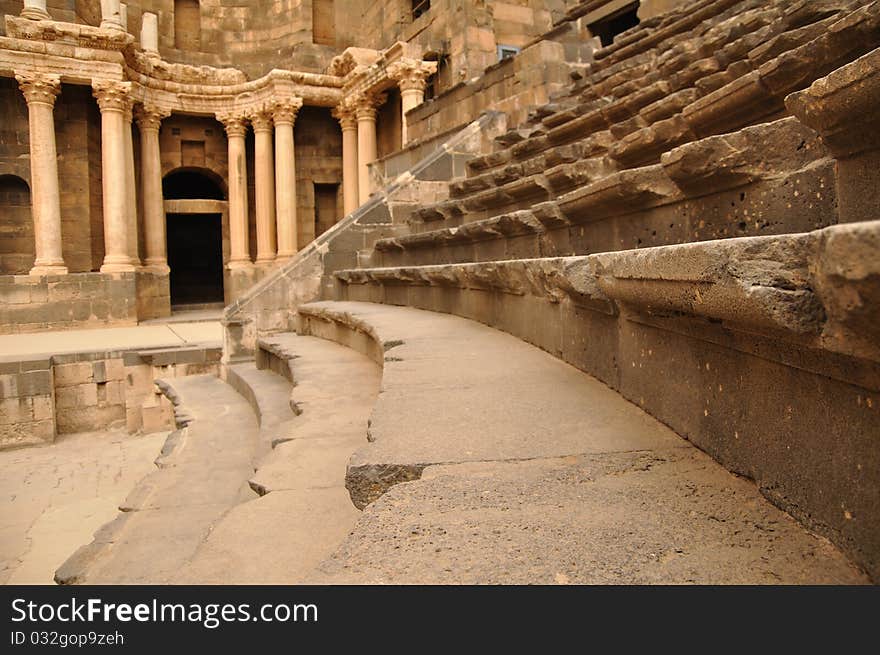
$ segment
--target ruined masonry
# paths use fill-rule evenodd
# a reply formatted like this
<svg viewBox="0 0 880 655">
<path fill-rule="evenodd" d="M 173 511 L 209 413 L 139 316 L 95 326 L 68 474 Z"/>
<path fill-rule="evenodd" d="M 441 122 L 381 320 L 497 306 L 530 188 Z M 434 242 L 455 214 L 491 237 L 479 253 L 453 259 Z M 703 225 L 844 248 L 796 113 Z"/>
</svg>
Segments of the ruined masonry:
<svg viewBox="0 0 880 655">
<path fill-rule="evenodd" d="M 223 342 L 2 357 L 0 446 L 50 444 L 58 435 L 123 425 L 131 432 L 170 431 L 154 470 L 134 486 L 117 516 L 70 556 L 54 575 L 61 584 L 118 583 L 877 583 L 880 573 L 880 0 L 453 0 L 273 3 L 207 3 L 159 0 L 0 3 L 7 14 L 0 42 L 0 333 L 19 333 L 173 320 L 187 312 L 222 311 Z"/>
</svg>

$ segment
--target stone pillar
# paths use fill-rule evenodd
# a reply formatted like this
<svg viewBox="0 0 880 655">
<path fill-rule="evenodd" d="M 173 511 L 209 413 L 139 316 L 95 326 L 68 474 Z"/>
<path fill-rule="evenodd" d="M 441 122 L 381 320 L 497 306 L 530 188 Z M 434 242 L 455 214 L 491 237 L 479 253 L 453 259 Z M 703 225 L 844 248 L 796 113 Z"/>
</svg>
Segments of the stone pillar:
<svg viewBox="0 0 880 655">
<path fill-rule="evenodd" d="M 376 120 L 377 109 L 387 98 L 383 95 L 364 95 L 359 98 L 356 105 L 356 110 L 358 145 L 358 175 L 359 205 L 364 204 L 370 197 L 371 187 L 368 164 L 373 162 L 377 155 Z"/>
<path fill-rule="evenodd" d="M 51 18 L 46 8 L 46 0 L 24 0 L 23 8 L 20 14 L 21 17 L 33 20 L 47 20 Z"/>
<path fill-rule="evenodd" d="M 274 163 L 273 150 L 273 124 L 270 112 L 261 110 L 252 114 L 250 118 L 255 134 L 255 210 L 257 241 L 257 264 L 272 263 L 276 257 L 275 206 Z"/>
<path fill-rule="evenodd" d="M 145 53 L 151 58 L 159 58 L 158 37 L 158 18 L 156 13 L 144 12 L 142 15 L 142 22 L 140 38 L 141 47 Z"/>
<path fill-rule="evenodd" d="M 294 131 L 294 125 L 297 114 L 303 103 L 301 97 L 276 101 L 273 107 L 273 116 L 275 127 L 275 181 L 278 248 L 277 260 L 285 260 L 295 255 L 298 250 L 297 235 L 298 231 Z"/>
<path fill-rule="evenodd" d="M 120 5 L 120 0 L 101 0 L 101 6 L 102 20 L 99 28 L 117 31 L 125 31 L 122 20 L 122 11 Z"/>
<path fill-rule="evenodd" d="M 171 113 L 148 105 L 139 109 L 136 116 L 140 131 L 141 147 L 141 182 L 145 243 L 145 265 L 151 271 L 160 274 L 168 274 L 166 235 L 166 219 L 164 211 L 159 134 L 162 119 Z"/>
<path fill-rule="evenodd" d="M 132 125 L 132 104 L 127 104 L 124 113 L 124 124 L 123 128 L 125 165 L 126 189 L 127 231 L 127 250 L 131 263 L 135 266 L 140 266 L 138 216 L 135 166 L 134 161 Z"/>
<path fill-rule="evenodd" d="M 344 214 L 347 215 L 354 211 L 359 206 L 358 161 L 358 133 L 356 116 L 353 109 L 340 105 L 332 112 L 340 123 L 342 134 L 343 164 L 343 192 Z"/>
<path fill-rule="evenodd" d="M 227 268 L 239 268 L 251 266 L 249 247 L 247 177 L 247 167 L 245 150 L 246 118 L 239 114 L 218 114 L 217 119 L 224 125 L 228 142 L 228 202 L 230 245 L 230 259 Z"/>
<path fill-rule="evenodd" d="M 127 8 L 127 4 L 123 3 L 119 3 L 119 11 L 120 23 L 123 31 L 128 32 L 128 23 Z"/>
<path fill-rule="evenodd" d="M 401 106 L 402 144 L 406 145 L 408 141 L 407 112 L 423 103 L 427 77 L 436 72 L 438 64 L 433 62 L 405 59 L 396 61 L 389 65 L 387 73 L 390 78 L 398 81 L 398 85 L 401 93 Z"/>
<path fill-rule="evenodd" d="M 30 154 L 32 216 L 34 224 L 36 258 L 34 266 L 30 271 L 30 275 L 67 274 L 67 269 L 63 261 L 59 183 L 54 120 L 53 111 L 55 100 L 61 88 L 59 75 L 43 75 L 28 73 L 20 73 L 15 75 L 28 105 Z"/>
<path fill-rule="evenodd" d="M 128 210 L 129 195 L 127 188 L 128 175 L 126 161 L 125 129 L 127 125 L 125 113 L 131 108 L 130 92 L 131 82 L 97 81 L 93 83 L 93 91 L 101 111 L 103 216 L 104 226 L 105 256 L 100 272 L 134 271 L 129 253 L 128 226 L 129 215 Z"/>
</svg>

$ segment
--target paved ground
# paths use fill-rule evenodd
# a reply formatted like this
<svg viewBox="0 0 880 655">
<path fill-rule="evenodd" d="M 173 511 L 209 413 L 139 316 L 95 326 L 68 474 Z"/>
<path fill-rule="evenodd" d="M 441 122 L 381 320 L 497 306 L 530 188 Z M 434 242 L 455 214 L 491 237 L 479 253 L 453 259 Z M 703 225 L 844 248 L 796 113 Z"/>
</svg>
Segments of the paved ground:
<svg viewBox="0 0 880 655">
<path fill-rule="evenodd" d="M 222 340 L 222 327 L 218 321 L 155 324 L 126 327 L 57 331 L 22 334 L 0 335 L 0 357 L 31 355 L 46 355 L 132 348 L 140 349 L 183 346 L 189 344 L 214 344 L 219 346 Z"/>
<path fill-rule="evenodd" d="M 141 481 L 123 504 L 128 511 L 120 514 L 96 536 L 95 541 L 71 556 L 59 569 L 56 579 L 65 583 L 126 584 L 166 583 L 179 574 L 219 519 L 235 505 L 257 495 L 248 487 L 247 481 L 253 472 L 252 458 L 257 444 L 257 425 L 255 416 L 247 402 L 228 385 L 214 376 L 201 375 L 168 380 L 193 419 L 172 451 L 163 453 L 162 466 Z"/>
<path fill-rule="evenodd" d="M 156 468 L 153 463 L 167 435 L 162 433 L 134 437 L 123 433 L 89 433 L 85 434 L 60 436 L 55 443 L 47 446 L 0 452 L 0 584 L 53 584 L 54 570 L 78 547 L 91 541 L 93 533 L 102 525 L 116 516 L 119 506 L 136 482 Z"/>
</svg>

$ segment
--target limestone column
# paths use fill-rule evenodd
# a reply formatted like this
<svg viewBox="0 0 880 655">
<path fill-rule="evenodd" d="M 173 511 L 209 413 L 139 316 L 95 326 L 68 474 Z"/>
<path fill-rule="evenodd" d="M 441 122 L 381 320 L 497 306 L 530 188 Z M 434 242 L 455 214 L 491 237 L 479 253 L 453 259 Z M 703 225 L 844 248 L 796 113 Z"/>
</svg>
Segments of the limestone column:
<svg viewBox="0 0 880 655">
<path fill-rule="evenodd" d="M 278 247 L 277 260 L 285 260 L 295 255 L 298 250 L 297 235 L 298 233 L 294 130 L 296 116 L 303 103 L 301 97 L 276 101 L 273 107 L 273 116 L 275 127 L 275 176 L 276 212 Z"/>
<path fill-rule="evenodd" d="M 99 28 L 117 31 L 125 31 L 122 20 L 122 10 L 120 6 L 120 0 L 101 0 L 101 6 L 102 20 Z"/>
<path fill-rule="evenodd" d="M 273 152 L 273 124 L 270 112 L 260 110 L 250 116 L 255 135 L 255 209 L 257 244 L 257 253 L 256 264 L 272 263 L 276 257 L 275 204 L 274 161 Z"/>
<path fill-rule="evenodd" d="M 30 271 L 30 275 L 67 274 L 67 268 L 63 262 L 60 199 L 55 132 L 53 111 L 55 100 L 61 88 L 59 75 L 42 75 L 30 73 L 20 73 L 15 75 L 28 105 L 30 154 L 32 216 L 34 224 L 36 258 L 34 266 Z"/>
<path fill-rule="evenodd" d="M 377 109 L 387 98 L 383 95 L 364 95 L 359 98 L 356 105 L 357 132 L 358 138 L 358 174 L 359 204 L 363 204 L 370 198 L 371 188 L 368 164 L 373 162 L 377 155 L 376 120 Z"/>
<path fill-rule="evenodd" d="M 47 20 L 51 18 L 46 8 L 46 0 L 24 0 L 23 8 L 20 14 L 21 17 L 33 20 Z"/>
<path fill-rule="evenodd" d="M 141 146 L 141 184 L 145 241 L 145 267 L 158 274 L 168 274 L 170 270 L 167 263 L 166 225 L 163 198 L 159 132 L 162 120 L 171 113 L 148 105 L 139 109 L 136 116 L 140 132 Z"/>
<path fill-rule="evenodd" d="M 247 267 L 251 265 L 249 250 L 247 181 L 247 167 L 245 150 L 246 118 L 239 114 L 218 114 L 217 119 L 223 124 L 227 134 L 228 148 L 228 204 L 230 240 L 230 259 L 227 268 L 236 268 Z"/>
<path fill-rule="evenodd" d="M 388 77 L 397 81 L 401 94 L 401 108 L 402 142 L 404 146 L 408 141 L 407 112 L 423 103 L 427 77 L 436 72 L 438 66 L 437 62 L 404 59 L 393 62 L 387 69 Z"/>
<path fill-rule="evenodd" d="M 126 191 L 127 229 L 127 250 L 131 263 L 135 266 L 140 266 L 138 223 L 138 214 L 135 167 L 134 160 L 132 126 L 132 104 L 127 104 L 124 113 L 124 132 Z"/>
<path fill-rule="evenodd" d="M 344 214 L 347 215 L 354 211 L 359 206 L 358 161 L 358 132 L 356 116 L 353 109 L 340 105 L 333 112 L 340 124 L 342 133 L 343 181 L 343 194 Z"/>
<path fill-rule="evenodd" d="M 129 252 L 128 229 L 129 213 L 127 205 L 129 201 L 128 186 L 128 171 L 126 159 L 126 112 L 130 110 L 131 104 L 130 94 L 131 82 L 95 81 L 92 87 L 101 112 L 103 209 L 105 254 L 101 272 L 134 271 Z"/>
<path fill-rule="evenodd" d="M 158 19 L 157 14 L 145 11 L 142 15 L 142 21 L 140 37 L 141 47 L 146 55 L 151 58 L 159 58 L 158 39 Z"/>
</svg>

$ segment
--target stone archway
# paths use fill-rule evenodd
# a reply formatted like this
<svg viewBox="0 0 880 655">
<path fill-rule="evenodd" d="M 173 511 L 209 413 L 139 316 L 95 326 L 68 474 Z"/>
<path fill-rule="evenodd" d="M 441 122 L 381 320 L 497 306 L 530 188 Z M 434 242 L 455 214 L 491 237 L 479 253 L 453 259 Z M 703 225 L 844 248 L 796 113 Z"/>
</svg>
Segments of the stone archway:
<svg viewBox="0 0 880 655">
<path fill-rule="evenodd" d="M 6 275 L 19 274 L 27 274 L 34 264 L 35 255 L 34 229 L 31 208 L 31 197 L 29 185 L 21 177 L 6 174 L 0 176 L 0 274 Z"/>
<path fill-rule="evenodd" d="M 170 290 L 172 307 L 176 308 L 211 305 L 224 302 L 223 257 L 223 221 L 226 193 L 222 179 L 210 170 L 198 168 L 180 168 L 167 173 L 163 179 L 163 195 L 166 207 L 166 225 L 168 264 L 170 269 Z"/>
</svg>

